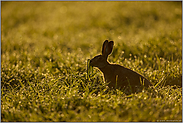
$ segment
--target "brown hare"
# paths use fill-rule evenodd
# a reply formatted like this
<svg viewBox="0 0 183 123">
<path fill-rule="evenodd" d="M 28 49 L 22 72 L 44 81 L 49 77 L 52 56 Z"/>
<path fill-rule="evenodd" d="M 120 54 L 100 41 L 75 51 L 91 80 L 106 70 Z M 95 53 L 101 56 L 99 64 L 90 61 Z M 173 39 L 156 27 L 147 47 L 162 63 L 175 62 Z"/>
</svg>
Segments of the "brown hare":
<svg viewBox="0 0 183 123">
<path fill-rule="evenodd" d="M 95 56 L 94 58 L 90 60 L 90 66 L 99 68 L 102 72 L 104 76 L 105 81 L 109 83 L 108 87 L 109 86 L 111 88 L 124 88 L 128 86 L 131 87 L 132 91 L 133 93 L 135 88 L 135 87 L 144 86 L 142 87 L 147 87 L 152 85 L 145 77 L 140 74 L 136 72 L 131 70 L 131 69 L 126 68 L 117 64 L 111 64 L 107 61 L 108 55 L 112 53 L 114 42 L 112 41 L 108 42 L 108 40 L 105 40 L 103 44 L 102 51 L 102 55 Z"/>
</svg>

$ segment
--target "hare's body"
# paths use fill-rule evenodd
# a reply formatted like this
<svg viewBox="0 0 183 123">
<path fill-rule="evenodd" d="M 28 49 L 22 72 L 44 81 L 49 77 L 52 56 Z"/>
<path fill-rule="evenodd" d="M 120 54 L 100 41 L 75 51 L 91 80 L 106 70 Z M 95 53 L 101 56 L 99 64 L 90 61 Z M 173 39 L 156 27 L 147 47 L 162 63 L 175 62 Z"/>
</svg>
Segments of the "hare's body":
<svg viewBox="0 0 183 123">
<path fill-rule="evenodd" d="M 120 88 L 127 87 L 129 85 L 133 87 L 138 86 L 139 86 L 143 85 L 147 87 L 148 86 L 152 84 L 144 77 L 138 73 L 122 66 L 115 64 L 109 64 L 102 68 L 99 68 L 103 73 L 105 81 L 108 82 L 109 82 L 109 87 L 114 87 L 112 88 L 116 87 Z M 108 70 L 110 69 L 110 71 L 106 71 Z"/>
<path fill-rule="evenodd" d="M 112 52 L 113 46 L 113 41 L 108 42 L 108 40 L 107 40 L 103 43 L 102 54 L 103 55 L 99 55 L 90 60 L 90 65 L 96 67 L 97 67 L 103 72 L 104 78 L 106 82 L 109 82 L 109 85 L 107 86 L 112 87 L 123 88 L 128 86 L 129 84 L 133 89 L 136 86 L 143 86 L 147 87 L 152 85 L 147 79 L 138 73 L 122 66 L 116 64 L 112 64 L 108 63 L 107 59 L 108 55 Z"/>
</svg>

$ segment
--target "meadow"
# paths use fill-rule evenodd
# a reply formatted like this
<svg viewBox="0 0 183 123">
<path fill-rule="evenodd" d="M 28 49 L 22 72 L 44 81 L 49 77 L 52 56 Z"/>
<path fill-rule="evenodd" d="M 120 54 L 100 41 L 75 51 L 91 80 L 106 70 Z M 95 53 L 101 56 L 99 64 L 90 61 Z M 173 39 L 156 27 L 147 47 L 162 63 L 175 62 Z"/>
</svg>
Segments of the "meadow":
<svg viewBox="0 0 183 123">
<path fill-rule="evenodd" d="M 1 2 L 1 122 L 12 121 L 27 121 L 32 122 L 47 121 L 71 121 L 85 122 L 96 121 L 118 121 L 122 122 L 143 121 L 155 122 L 159 121 L 182 122 L 182 2 L 8 2 Z M 146 77 L 154 86 L 137 93 L 126 94 L 121 89 L 110 89 L 104 81 L 102 74 L 97 68 L 93 68 L 93 72 L 87 73 L 87 60 L 101 53 L 103 40 L 114 40 L 114 48 L 112 53 L 107 60 L 111 63 L 117 63 L 140 73 Z"/>
</svg>

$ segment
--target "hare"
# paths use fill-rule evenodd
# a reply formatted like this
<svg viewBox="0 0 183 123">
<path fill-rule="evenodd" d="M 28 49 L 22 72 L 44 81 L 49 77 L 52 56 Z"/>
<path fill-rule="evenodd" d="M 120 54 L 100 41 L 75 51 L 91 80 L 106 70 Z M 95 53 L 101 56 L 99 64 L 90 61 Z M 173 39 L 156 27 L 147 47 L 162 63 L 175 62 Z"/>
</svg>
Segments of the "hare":
<svg viewBox="0 0 183 123">
<path fill-rule="evenodd" d="M 124 88 L 130 85 L 130 86 L 133 92 L 135 88 L 136 87 L 143 86 L 147 87 L 152 85 L 145 77 L 138 73 L 130 69 L 124 67 L 117 64 L 111 64 L 107 61 L 108 55 L 112 53 L 114 42 L 112 41 L 108 42 L 108 40 L 105 40 L 103 44 L 102 51 L 102 55 L 95 56 L 94 58 L 90 60 L 90 66 L 99 68 L 102 72 L 104 76 L 105 82 L 108 82 L 109 84 L 108 86 L 111 88 Z"/>
</svg>

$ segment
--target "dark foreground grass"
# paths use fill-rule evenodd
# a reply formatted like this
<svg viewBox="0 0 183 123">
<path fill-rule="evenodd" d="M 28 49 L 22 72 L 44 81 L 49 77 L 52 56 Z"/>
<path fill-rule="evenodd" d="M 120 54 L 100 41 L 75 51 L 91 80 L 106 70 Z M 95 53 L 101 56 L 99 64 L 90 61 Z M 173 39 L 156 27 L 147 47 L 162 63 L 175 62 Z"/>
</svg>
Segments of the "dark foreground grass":
<svg viewBox="0 0 183 123">
<path fill-rule="evenodd" d="M 1 121 L 171 121 L 178 122 L 182 121 L 182 29 L 181 25 L 182 21 L 182 2 L 1 2 L 2 7 L 1 54 Z M 155 91 L 153 87 L 146 89 L 141 92 L 133 94 L 125 94 L 123 90 L 111 89 L 107 88 L 107 83 L 103 83 L 102 73 L 98 70 L 94 68 L 89 79 L 87 73 L 87 60 L 101 53 L 101 47 L 104 40 L 114 40 L 114 48 L 113 52 L 109 57 L 109 62 L 123 65 L 142 74 L 148 78 L 154 86 Z"/>
</svg>

